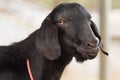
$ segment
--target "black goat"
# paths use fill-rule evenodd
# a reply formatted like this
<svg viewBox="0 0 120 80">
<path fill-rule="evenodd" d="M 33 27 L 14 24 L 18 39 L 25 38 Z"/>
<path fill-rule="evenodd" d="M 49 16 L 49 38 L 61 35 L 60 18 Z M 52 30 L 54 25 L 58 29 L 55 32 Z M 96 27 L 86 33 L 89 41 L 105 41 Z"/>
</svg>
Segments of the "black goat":
<svg viewBox="0 0 120 80">
<path fill-rule="evenodd" d="M 71 61 L 72 57 L 75 57 L 78 62 L 82 62 L 86 60 L 95 58 L 100 48 L 103 53 L 107 54 L 102 48 L 102 44 L 100 35 L 98 33 L 96 26 L 92 20 L 90 14 L 86 11 L 84 7 L 83 8 L 80 4 L 74 3 L 65 3 L 57 6 L 46 18 L 43 22 L 41 28 L 36 31 L 33 33 L 26 39 L 18 43 L 8 46 L 0 46 L 0 80 L 30 80 L 30 74 L 28 70 L 26 62 L 27 62 L 27 59 L 30 63 L 31 73 L 34 80 L 60 80 L 61 75 L 66 65 Z"/>
</svg>

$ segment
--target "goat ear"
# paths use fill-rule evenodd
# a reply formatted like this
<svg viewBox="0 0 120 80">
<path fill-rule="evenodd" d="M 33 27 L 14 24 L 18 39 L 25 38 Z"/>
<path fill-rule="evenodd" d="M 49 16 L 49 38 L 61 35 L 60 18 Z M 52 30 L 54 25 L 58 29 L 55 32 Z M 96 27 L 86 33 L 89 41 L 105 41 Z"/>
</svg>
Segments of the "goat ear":
<svg viewBox="0 0 120 80">
<path fill-rule="evenodd" d="M 107 55 L 109 54 L 103 50 L 103 45 L 100 34 L 99 33 L 95 23 L 91 20 L 91 28 L 94 34 L 99 40 L 99 47 L 102 52 Z"/>
<path fill-rule="evenodd" d="M 60 54 L 61 54 L 61 50 L 58 39 L 58 31 L 57 27 L 53 23 L 50 17 L 48 16 L 43 22 L 41 28 L 39 29 L 36 37 L 36 42 L 35 40 L 36 44 L 37 50 L 42 53 L 43 53 L 43 54 L 46 58 L 50 60 L 54 60 L 58 58 L 59 58 Z"/>
</svg>

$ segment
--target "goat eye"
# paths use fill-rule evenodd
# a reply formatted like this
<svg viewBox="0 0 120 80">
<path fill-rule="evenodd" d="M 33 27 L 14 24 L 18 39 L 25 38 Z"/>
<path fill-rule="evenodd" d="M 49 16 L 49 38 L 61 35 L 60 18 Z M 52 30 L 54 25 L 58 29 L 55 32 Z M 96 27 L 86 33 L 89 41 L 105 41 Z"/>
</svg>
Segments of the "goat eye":
<svg viewBox="0 0 120 80">
<path fill-rule="evenodd" d="M 66 20 L 62 19 L 58 20 L 57 23 L 58 27 L 63 28 L 67 27 L 68 25 Z"/>
<path fill-rule="evenodd" d="M 64 20 L 60 20 L 57 22 L 59 25 L 62 25 L 66 22 Z"/>
</svg>

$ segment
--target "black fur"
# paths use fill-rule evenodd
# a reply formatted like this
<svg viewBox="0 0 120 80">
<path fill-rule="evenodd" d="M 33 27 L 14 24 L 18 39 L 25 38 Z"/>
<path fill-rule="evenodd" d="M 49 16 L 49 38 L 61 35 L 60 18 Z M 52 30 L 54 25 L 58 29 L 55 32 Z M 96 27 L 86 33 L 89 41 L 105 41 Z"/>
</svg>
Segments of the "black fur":
<svg viewBox="0 0 120 80">
<path fill-rule="evenodd" d="M 82 62 L 86 60 L 95 58 L 98 52 L 99 48 L 104 52 L 101 45 L 102 45 L 101 38 L 97 30 L 97 28 L 93 21 L 91 21 L 91 17 L 89 13 L 80 4 L 74 3 L 64 3 L 66 4 L 61 4 L 56 7 L 46 18 L 43 22 L 41 28 L 37 30 L 33 33 L 26 39 L 22 41 L 9 46 L 0 46 L 0 80 L 30 80 L 29 75 L 27 69 L 26 60 L 28 59 L 30 60 L 31 68 L 34 79 L 35 80 L 60 80 L 61 75 L 66 65 L 71 61 L 72 57 L 75 57 L 78 62 Z M 96 39 L 97 37 L 99 41 Z"/>
</svg>

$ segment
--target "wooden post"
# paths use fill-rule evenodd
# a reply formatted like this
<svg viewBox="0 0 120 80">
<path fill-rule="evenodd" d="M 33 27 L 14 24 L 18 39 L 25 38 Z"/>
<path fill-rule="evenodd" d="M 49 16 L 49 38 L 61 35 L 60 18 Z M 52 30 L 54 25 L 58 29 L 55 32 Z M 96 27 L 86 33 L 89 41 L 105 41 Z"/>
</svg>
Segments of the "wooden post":
<svg viewBox="0 0 120 80">
<path fill-rule="evenodd" d="M 109 28 L 107 27 L 109 27 L 108 23 L 109 19 L 110 3 L 110 0 L 99 0 L 100 7 L 99 5 L 100 9 L 100 32 L 102 37 L 103 45 L 104 43 L 104 48 L 107 52 L 108 51 L 109 54 L 108 47 L 109 41 L 110 39 L 108 34 L 109 32 Z M 109 55 L 108 57 L 104 55 L 101 53 L 100 56 L 100 80 L 110 80 L 109 71 L 109 65 L 108 67 L 109 63 Z"/>
</svg>

